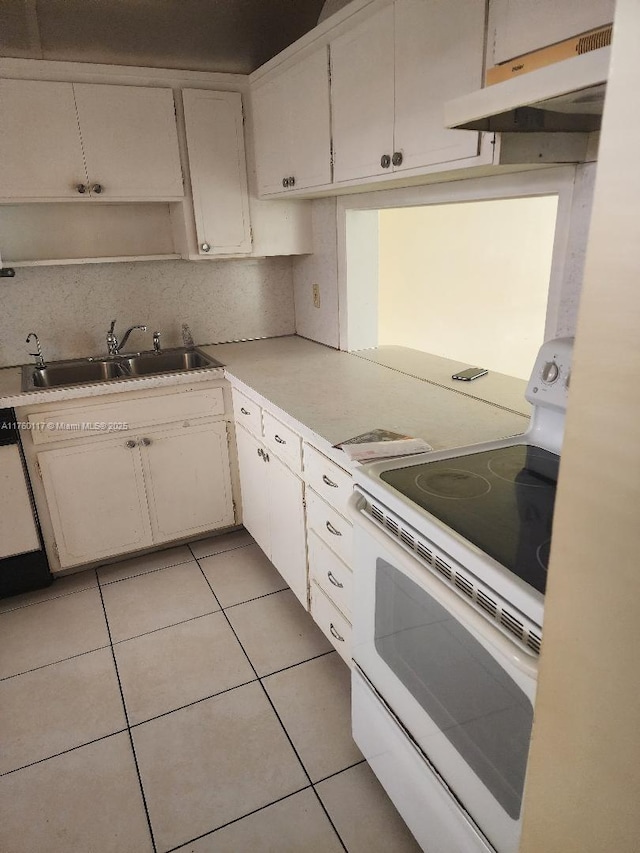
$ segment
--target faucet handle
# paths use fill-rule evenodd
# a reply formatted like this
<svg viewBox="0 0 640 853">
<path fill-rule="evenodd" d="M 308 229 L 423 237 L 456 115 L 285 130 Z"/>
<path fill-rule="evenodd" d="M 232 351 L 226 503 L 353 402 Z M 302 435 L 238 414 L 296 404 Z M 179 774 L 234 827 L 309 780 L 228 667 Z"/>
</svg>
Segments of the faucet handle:
<svg viewBox="0 0 640 853">
<path fill-rule="evenodd" d="M 111 321 L 110 329 L 109 330 L 109 334 L 113 335 L 115 327 L 116 322 L 116 318 Z"/>
<path fill-rule="evenodd" d="M 155 352 L 161 352 L 160 338 L 161 336 L 159 331 L 154 331 L 153 336 L 153 348 Z"/>
</svg>

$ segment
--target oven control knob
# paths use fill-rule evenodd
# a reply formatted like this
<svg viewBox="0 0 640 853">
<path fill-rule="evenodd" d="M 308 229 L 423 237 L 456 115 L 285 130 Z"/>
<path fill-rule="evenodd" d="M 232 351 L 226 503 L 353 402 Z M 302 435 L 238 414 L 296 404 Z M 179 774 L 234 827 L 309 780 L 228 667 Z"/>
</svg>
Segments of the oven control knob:
<svg viewBox="0 0 640 853">
<path fill-rule="evenodd" d="M 553 361 L 546 363 L 543 368 L 542 373 L 542 379 L 545 383 L 550 384 L 554 383 L 558 379 L 559 373 L 559 369 L 557 364 Z"/>
</svg>

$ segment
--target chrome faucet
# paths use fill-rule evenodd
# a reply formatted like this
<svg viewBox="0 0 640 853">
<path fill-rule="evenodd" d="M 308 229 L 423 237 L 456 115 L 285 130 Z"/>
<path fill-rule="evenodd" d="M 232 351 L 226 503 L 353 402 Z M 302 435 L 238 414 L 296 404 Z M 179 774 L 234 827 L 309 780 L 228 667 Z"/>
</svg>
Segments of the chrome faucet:
<svg viewBox="0 0 640 853">
<path fill-rule="evenodd" d="M 31 352 L 28 354 L 36 358 L 36 366 L 41 369 L 45 368 L 46 366 L 38 337 L 36 333 L 30 332 L 26 339 L 26 343 L 30 342 L 31 338 L 35 339 L 35 341 L 37 352 L 33 353 Z"/>
<path fill-rule="evenodd" d="M 118 355 L 126 343 L 132 331 L 136 330 L 147 331 L 147 325 L 134 325 L 127 330 L 124 335 L 121 342 L 119 342 L 114 332 L 116 320 L 114 319 L 111 323 L 110 328 L 107 334 L 107 339 L 108 355 L 113 356 Z"/>
<path fill-rule="evenodd" d="M 159 331 L 155 331 L 153 334 L 153 346 L 154 352 L 159 353 L 161 352 L 161 348 L 160 339 L 161 336 Z"/>
</svg>

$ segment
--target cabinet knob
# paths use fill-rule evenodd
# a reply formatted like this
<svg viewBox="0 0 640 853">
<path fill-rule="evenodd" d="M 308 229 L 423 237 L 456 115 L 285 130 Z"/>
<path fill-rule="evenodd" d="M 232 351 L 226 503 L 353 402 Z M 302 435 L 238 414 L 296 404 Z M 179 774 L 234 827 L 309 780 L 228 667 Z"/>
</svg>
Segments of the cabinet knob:
<svg viewBox="0 0 640 853">
<path fill-rule="evenodd" d="M 140 441 L 140 442 L 143 446 L 147 446 L 151 445 L 152 441 L 151 439 L 147 437 L 143 437 Z"/>
<path fill-rule="evenodd" d="M 336 587 L 342 589 L 344 586 L 341 582 L 337 580 L 330 570 L 327 573 L 328 578 L 331 583 Z"/>
<path fill-rule="evenodd" d="M 288 183 L 289 187 L 291 187 L 295 186 L 295 184 L 296 180 L 294 176 L 290 176 L 288 179 Z"/>
<path fill-rule="evenodd" d="M 338 530 L 328 521 L 327 520 L 325 525 L 327 530 L 333 535 L 338 536 L 342 536 L 342 533 Z"/>
<path fill-rule="evenodd" d="M 210 251 L 211 247 L 209 243 L 203 242 L 200 247 L 203 252 L 207 253 Z"/>
<path fill-rule="evenodd" d="M 91 188 L 92 193 L 99 194 L 103 193 L 103 187 L 101 184 L 95 183 Z"/>
<path fill-rule="evenodd" d="M 392 162 L 393 166 L 399 166 L 402 164 L 403 160 L 403 156 L 402 152 L 394 152 L 392 156 Z"/>
<path fill-rule="evenodd" d="M 289 185 L 289 178 L 286 178 L 286 177 L 282 179 L 282 184 L 284 188 L 287 188 Z"/>
<path fill-rule="evenodd" d="M 334 627 L 333 623 L 330 623 L 330 632 L 335 639 L 341 642 L 344 642 L 344 637 L 340 635 L 338 631 Z"/>
<path fill-rule="evenodd" d="M 386 169 L 387 167 L 388 169 L 391 164 L 391 158 L 388 154 L 384 154 L 381 158 L 380 163 L 381 167 Z"/>
<path fill-rule="evenodd" d="M 83 184 L 77 184 L 75 188 L 77 192 L 81 194 L 85 194 L 86 193 L 88 188 L 87 185 Z"/>
<path fill-rule="evenodd" d="M 130 449 L 132 449 L 136 447 L 136 441 L 131 439 L 130 439 L 126 441 L 126 447 Z"/>
</svg>

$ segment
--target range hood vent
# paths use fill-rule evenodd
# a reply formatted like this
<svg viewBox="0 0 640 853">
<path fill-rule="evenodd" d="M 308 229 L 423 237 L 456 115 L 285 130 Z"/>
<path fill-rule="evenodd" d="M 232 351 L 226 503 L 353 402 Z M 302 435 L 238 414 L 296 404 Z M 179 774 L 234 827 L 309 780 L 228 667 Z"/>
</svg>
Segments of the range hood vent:
<svg viewBox="0 0 640 853">
<path fill-rule="evenodd" d="M 611 47 L 602 47 L 571 58 L 514 77 L 445 103 L 445 125 L 451 128 L 498 132 L 592 132 L 600 129 Z"/>
</svg>

